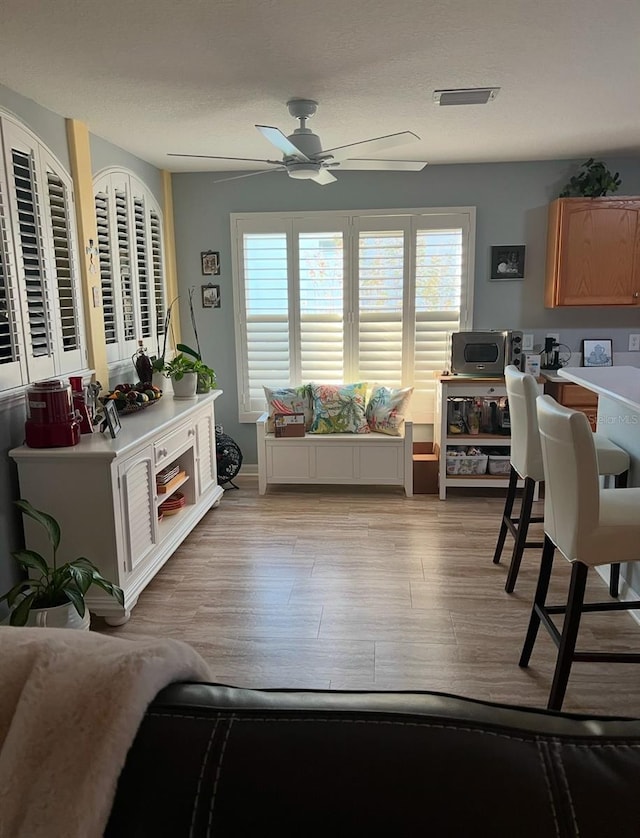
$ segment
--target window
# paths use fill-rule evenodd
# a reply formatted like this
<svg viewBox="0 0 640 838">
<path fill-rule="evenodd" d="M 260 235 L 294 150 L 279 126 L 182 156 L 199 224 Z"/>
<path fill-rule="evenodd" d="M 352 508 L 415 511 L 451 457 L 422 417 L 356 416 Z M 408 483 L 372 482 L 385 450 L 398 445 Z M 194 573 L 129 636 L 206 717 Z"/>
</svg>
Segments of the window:
<svg viewBox="0 0 640 838">
<path fill-rule="evenodd" d="M 144 341 L 150 353 L 155 354 L 159 337 L 163 335 L 166 306 L 166 291 L 162 229 L 162 216 L 159 206 L 146 186 L 131 174 L 125 171 L 112 169 L 102 173 L 94 179 L 94 189 L 100 272 L 107 357 L 109 363 L 130 359 L 135 352 L 140 338 Z"/>
<path fill-rule="evenodd" d="M 9 115 L 0 114 L 0 149 L 3 163 L 0 167 L 0 392 L 48 377 L 73 373 L 86 368 L 86 353 L 71 179 L 48 149 L 27 129 Z"/>
<path fill-rule="evenodd" d="M 415 422 L 433 423 L 436 373 L 448 367 L 448 334 L 471 326 L 475 208 L 337 213 L 231 215 L 234 244 L 234 281 L 239 326 L 236 333 L 239 385 L 240 421 L 253 421 L 265 408 L 263 385 L 273 387 L 310 382 L 339 383 L 360 380 L 392 386 L 415 386 L 412 411 Z"/>
</svg>

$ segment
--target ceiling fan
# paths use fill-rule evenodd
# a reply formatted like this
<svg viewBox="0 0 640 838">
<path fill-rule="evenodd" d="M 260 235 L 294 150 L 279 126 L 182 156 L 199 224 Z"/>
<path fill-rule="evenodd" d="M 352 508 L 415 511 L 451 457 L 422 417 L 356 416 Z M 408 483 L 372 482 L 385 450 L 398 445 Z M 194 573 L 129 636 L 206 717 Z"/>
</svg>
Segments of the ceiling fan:
<svg viewBox="0 0 640 838">
<path fill-rule="evenodd" d="M 313 100 L 296 98 L 286 102 L 290 115 L 299 120 L 300 124 L 288 137 L 275 126 L 256 125 L 257 130 L 283 154 L 282 160 L 228 157 L 208 155 L 169 153 L 170 156 L 242 161 L 252 163 L 265 163 L 275 167 L 220 179 L 215 182 L 228 181 L 278 171 L 286 172 L 290 178 L 313 181 L 321 186 L 337 181 L 331 170 L 357 170 L 418 171 L 428 164 L 424 161 L 388 160 L 371 159 L 363 156 L 421 139 L 410 130 L 323 150 L 319 136 L 306 127 L 306 121 L 316 113 L 318 103 Z"/>
</svg>

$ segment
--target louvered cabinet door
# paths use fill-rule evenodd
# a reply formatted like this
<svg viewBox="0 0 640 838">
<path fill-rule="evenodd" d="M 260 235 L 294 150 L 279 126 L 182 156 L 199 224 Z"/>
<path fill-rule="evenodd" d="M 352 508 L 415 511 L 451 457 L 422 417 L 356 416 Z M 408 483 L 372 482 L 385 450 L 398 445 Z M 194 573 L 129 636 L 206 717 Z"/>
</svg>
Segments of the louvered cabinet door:
<svg viewBox="0 0 640 838">
<path fill-rule="evenodd" d="M 157 540 L 157 523 L 153 449 L 150 445 L 139 453 L 123 462 L 118 468 L 118 483 L 121 501 L 122 523 L 125 547 L 125 567 L 127 573 L 132 573 L 152 554 Z"/>
<path fill-rule="evenodd" d="M 198 488 L 199 495 L 203 494 L 213 485 L 217 485 L 217 470 L 215 440 L 215 430 L 213 408 L 199 415 L 195 418 L 197 454 Z"/>
</svg>

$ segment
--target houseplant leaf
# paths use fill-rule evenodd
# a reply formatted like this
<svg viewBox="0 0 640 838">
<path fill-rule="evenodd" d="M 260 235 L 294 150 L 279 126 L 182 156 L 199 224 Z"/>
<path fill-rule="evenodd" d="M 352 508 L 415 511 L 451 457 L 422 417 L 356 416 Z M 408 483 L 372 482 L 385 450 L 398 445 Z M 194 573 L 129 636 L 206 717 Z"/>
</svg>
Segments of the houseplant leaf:
<svg viewBox="0 0 640 838">
<path fill-rule="evenodd" d="M 35 597 L 35 593 L 32 593 L 23 598 L 13 611 L 11 613 L 10 620 L 10 624 L 14 626 L 23 626 L 26 624 L 31 606 Z"/>
<path fill-rule="evenodd" d="M 83 594 L 81 592 L 70 585 L 65 586 L 65 593 L 67 597 L 74 606 L 79 616 L 82 618 L 84 617 L 86 608 Z"/>
<path fill-rule="evenodd" d="M 11 553 L 12 557 L 21 565 L 26 568 L 31 568 L 39 571 L 43 576 L 47 576 L 49 570 L 46 562 L 40 554 L 34 551 L 28 550 L 22 550 Z"/>
<path fill-rule="evenodd" d="M 43 512 L 34 509 L 28 501 L 24 500 L 18 500 L 14 502 L 21 510 L 24 514 L 41 524 L 46 530 L 54 552 L 58 549 L 60 541 L 60 528 L 55 518 Z"/>
</svg>

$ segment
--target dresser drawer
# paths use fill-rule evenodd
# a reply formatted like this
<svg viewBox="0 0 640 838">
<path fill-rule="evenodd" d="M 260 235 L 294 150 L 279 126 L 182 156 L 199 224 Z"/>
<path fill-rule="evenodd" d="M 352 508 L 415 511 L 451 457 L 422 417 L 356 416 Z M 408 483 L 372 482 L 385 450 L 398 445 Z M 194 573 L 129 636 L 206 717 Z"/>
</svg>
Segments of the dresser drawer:
<svg viewBox="0 0 640 838">
<path fill-rule="evenodd" d="M 156 465 L 168 462 L 190 445 L 194 443 L 195 437 L 195 427 L 191 424 L 186 424 L 181 426 L 174 431 L 158 439 L 154 446 L 154 456 Z"/>
<path fill-rule="evenodd" d="M 551 383 L 546 386 L 545 390 L 561 404 L 567 407 L 574 408 L 596 408 L 598 403 L 598 398 L 597 394 L 579 385 L 572 383 L 563 384 Z"/>
</svg>

